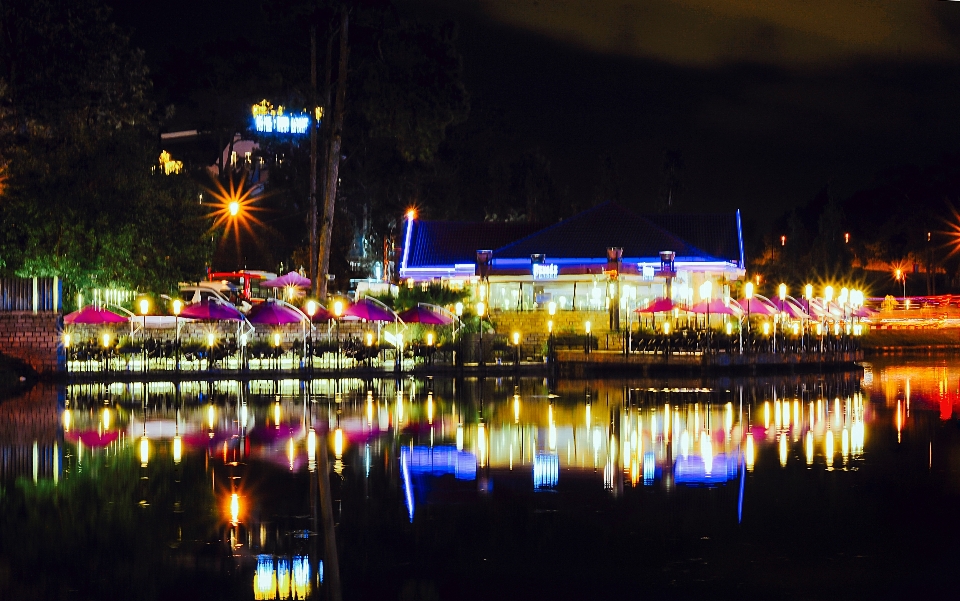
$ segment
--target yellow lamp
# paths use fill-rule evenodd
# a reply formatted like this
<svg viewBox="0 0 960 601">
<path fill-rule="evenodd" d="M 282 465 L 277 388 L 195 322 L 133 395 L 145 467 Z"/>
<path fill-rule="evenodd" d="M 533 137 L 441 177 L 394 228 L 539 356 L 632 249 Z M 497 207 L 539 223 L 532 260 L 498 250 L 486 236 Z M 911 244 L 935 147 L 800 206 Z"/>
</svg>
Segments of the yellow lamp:
<svg viewBox="0 0 960 601">
<path fill-rule="evenodd" d="M 744 295 L 747 300 L 751 299 L 754 293 L 754 286 L 753 282 L 746 282 L 744 289 Z"/>
<path fill-rule="evenodd" d="M 426 338 L 426 342 L 427 346 L 433 346 L 434 340 L 434 336 L 433 332 L 428 332 Z"/>
<path fill-rule="evenodd" d="M 548 320 L 547 324 L 548 328 L 548 333 L 552 333 L 553 327 L 553 322 L 552 320 Z"/>
<path fill-rule="evenodd" d="M 141 315 L 147 315 L 149 311 L 150 304 L 148 298 L 141 298 L 138 304 L 139 306 L 139 311 Z"/>
<path fill-rule="evenodd" d="M 273 339 L 275 347 L 279 347 L 281 343 L 281 334 L 279 333 L 274 333 Z"/>
<path fill-rule="evenodd" d="M 585 333 L 589 335 L 591 332 L 591 323 L 590 321 L 586 321 L 585 324 Z"/>
<path fill-rule="evenodd" d="M 828 285 L 824 289 L 824 299 L 827 304 L 831 302 L 833 298 L 833 287 Z"/>
<path fill-rule="evenodd" d="M 65 348 L 69 348 L 71 343 L 71 336 L 68 332 L 63 335 L 63 344 Z"/>
<path fill-rule="evenodd" d="M 808 301 L 812 299 L 813 297 L 813 287 L 810 283 L 805 286 L 805 297 Z"/>
<path fill-rule="evenodd" d="M 701 300 L 709 301 L 711 297 L 712 293 L 712 283 L 709 279 L 700 285 L 699 292 Z"/>
<path fill-rule="evenodd" d="M 342 316 L 344 307 L 342 300 L 335 300 L 333 307 L 335 317 L 339 319 Z"/>
<path fill-rule="evenodd" d="M 520 344 L 520 333 L 518 332 L 514 332 L 513 335 L 513 342 L 515 346 Z"/>
<path fill-rule="evenodd" d="M 109 333 L 104 333 L 102 336 L 102 343 L 104 348 L 108 348 L 110 345 L 111 337 Z"/>
<path fill-rule="evenodd" d="M 455 313 L 458 318 L 462 316 L 464 307 L 462 302 L 457 302 L 455 305 Z"/>
<path fill-rule="evenodd" d="M 667 336 L 670 332 L 671 326 L 669 322 L 664 322 L 663 327 L 663 333 Z"/>
<path fill-rule="evenodd" d="M 366 333 L 366 346 L 372 346 L 373 342 L 373 335 L 371 332 L 367 332 L 369 333 Z"/>
<path fill-rule="evenodd" d="M 317 307 L 317 302 L 311 299 L 306 302 L 305 306 L 307 315 L 312 319 L 316 313 Z"/>
<path fill-rule="evenodd" d="M 781 283 L 779 286 L 779 297 L 781 301 L 785 300 L 785 299 L 787 295 L 787 287 L 785 283 Z"/>
<path fill-rule="evenodd" d="M 483 318 L 485 311 L 486 307 L 484 302 L 478 302 L 476 306 L 476 310 L 478 317 Z"/>
<path fill-rule="evenodd" d="M 550 316 L 554 316 L 556 312 L 557 307 L 555 302 L 552 301 L 548 303 L 548 312 Z"/>
<path fill-rule="evenodd" d="M 179 316 L 182 310 L 183 306 L 183 302 L 179 299 L 175 299 L 172 304 L 172 311 L 175 316 Z"/>
</svg>

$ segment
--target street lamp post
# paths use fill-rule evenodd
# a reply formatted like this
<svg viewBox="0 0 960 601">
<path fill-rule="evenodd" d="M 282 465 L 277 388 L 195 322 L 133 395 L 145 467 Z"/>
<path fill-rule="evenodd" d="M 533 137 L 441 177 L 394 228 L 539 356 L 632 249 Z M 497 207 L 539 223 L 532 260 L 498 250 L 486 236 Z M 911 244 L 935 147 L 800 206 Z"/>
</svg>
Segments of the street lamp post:
<svg viewBox="0 0 960 601">
<path fill-rule="evenodd" d="M 787 292 L 787 288 L 785 283 L 781 283 L 778 288 L 780 304 L 780 322 L 781 326 L 782 350 L 785 350 L 786 344 L 786 332 L 785 328 L 786 324 L 786 315 L 784 311 L 784 305 Z M 774 352 L 776 352 L 776 339 L 774 334 Z"/>
<path fill-rule="evenodd" d="M 903 293 L 904 303 L 906 300 L 906 273 L 902 269 L 898 268 L 895 271 L 895 277 L 898 282 L 902 282 L 903 288 Z"/>
<path fill-rule="evenodd" d="M 459 332 L 462 327 L 462 318 L 464 307 L 462 302 L 457 302 L 455 305 L 455 314 L 457 318 L 457 329 L 456 327 L 455 332 L 457 347 L 456 356 L 454 364 L 462 367 L 463 363 L 462 342 L 462 333 Z"/>
<path fill-rule="evenodd" d="M 550 318 L 548 321 L 548 358 L 551 363 L 553 362 L 553 321 L 556 311 L 556 303 L 552 301 L 548 303 L 548 314 Z"/>
<path fill-rule="evenodd" d="M 745 285 L 744 290 L 744 295 L 747 301 L 747 324 L 748 342 L 750 337 L 750 326 L 751 304 L 751 300 L 753 296 L 754 292 L 754 286 L 753 282 L 748 281 Z"/>
<path fill-rule="evenodd" d="M 519 332 L 513 332 L 513 341 L 515 348 L 515 365 L 516 369 L 519 369 L 521 356 L 520 343 L 521 337 Z"/>
<path fill-rule="evenodd" d="M 317 309 L 317 302 L 312 299 L 307 301 L 305 308 L 310 321 L 309 340 L 309 347 L 307 347 L 306 339 L 305 341 L 304 354 L 306 355 L 309 350 L 309 362 L 307 366 L 310 373 L 314 372 L 313 371 L 313 319 Z"/>
<path fill-rule="evenodd" d="M 823 315 L 824 325 L 823 330 L 826 330 L 826 316 L 829 312 L 829 305 L 833 298 L 833 287 L 829 285 L 824 288 L 824 317 Z M 821 334 L 821 352 L 825 351 L 824 350 L 824 343 L 823 334 Z"/>
<path fill-rule="evenodd" d="M 585 353 L 588 354 L 591 352 L 592 348 L 591 325 L 591 321 L 585 321 Z"/>
<path fill-rule="evenodd" d="M 712 294 L 712 282 L 706 279 L 700 287 L 699 291 L 701 300 L 706 302 L 707 312 L 706 310 L 707 348 L 707 352 L 709 353 L 711 349 L 710 311 L 710 302 Z"/>
<path fill-rule="evenodd" d="M 175 369 L 178 373 L 180 369 L 180 341 L 179 318 L 183 304 L 179 298 L 173 300 L 172 307 L 172 311 L 175 317 Z"/>
<path fill-rule="evenodd" d="M 339 299 L 334 302 L 333 308 L 334 310 L 336 333 L 337 348 L 336 359 L 336 369 L 339 370 L 341 366 L 341 359 L 340 334 L 339 330 L 340 326 L 340 319 L 343 313 L 343 302 Z"/>
<path fill-rule="evenodd" d="M 142 347 L 141 351 L 142 357 L 142 372 L 146 373 L 147 367 L 146 330 L 146 317 L 149 311 L 149 300 L 145 298 L 141 298 L 138 304 L 140 312 L 143 318 L 142 343 Z"/>
<path fill-rule="evenodd" d="M 486 307 L 484 302 L 477 302 L 476 311 L 479 319 L 478 322 L 478 367 L 482 372 L 484 368 L 483 351 L 483 319 Z"/>
</svg>

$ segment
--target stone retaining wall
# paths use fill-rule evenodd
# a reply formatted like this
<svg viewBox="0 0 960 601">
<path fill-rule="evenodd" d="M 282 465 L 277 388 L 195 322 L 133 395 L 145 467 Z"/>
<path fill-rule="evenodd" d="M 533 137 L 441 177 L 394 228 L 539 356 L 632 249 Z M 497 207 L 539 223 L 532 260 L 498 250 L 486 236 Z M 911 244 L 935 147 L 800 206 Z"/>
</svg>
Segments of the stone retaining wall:
<svg viewBox="0 0 960 601">
<path fill-rule="evenodd" d="M 60 342 L 61 314 L 46 312 L 0 312 L 0 353 L 24 361 L 40 374 L 53 373 L 64 369 L 64 356 Z"/>
</svg>

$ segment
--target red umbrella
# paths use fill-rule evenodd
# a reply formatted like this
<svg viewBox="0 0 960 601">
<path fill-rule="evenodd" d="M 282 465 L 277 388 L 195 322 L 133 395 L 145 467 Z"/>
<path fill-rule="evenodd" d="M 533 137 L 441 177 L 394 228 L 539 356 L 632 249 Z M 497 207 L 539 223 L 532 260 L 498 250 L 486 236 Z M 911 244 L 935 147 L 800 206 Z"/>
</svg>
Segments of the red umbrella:
<svg viewBox="0 0 960 601">
<path fill-rule="evenodd" d="M 400 319 L 406 323 L 418 323 L 430 325 L 448 325 L 454 322 L 452 318 L 423 306 L 419 305 L 399 314 Z"/>
<path fill-rule="evenodd" d="M 677 308 L 681 311 L 686 311 L 688 310 L 675 303 L 671 299 L 665 298 L 659 298 L 650 303 L 647 307 L 634 310 L 638 313 L 645 313 L 649 314 L 658 313 L 670 312 Z"/>
<path fill-rule="evenodd" d="M 739 317 L 743 312 L 735 301 L 731 301 L 729 305 L 724 303 L 722 299 L 714 299 L 708 302 L 704 301 L 693 306 L 690 310 L 695 313 L 700 314 L 731 315 Z"/>
<path fill-rule="evenodd" d="M 253 308 L 248 316 L 248 322 L 256 324 L 279 325 L 303 322 L 304 316 L 300 312 L 283 304 L 269 300 L 260 304 Z"/>
<path fill-rule="evenodd" d="M 343 314 L 346 317 L 352 317 L 369 321 L 392 322 L 398 318 L 397 314 L 388 308 L 368 298 L 365 298 L 346 308 Z"/>
<path fill-rule="evenodd" d="M 64 323 L 69 324 L 91 324 L 122 323 L 127 322 L 128 318 L 103 308 L 99 308 L 89 304 L 88 306 L 64 316 Z"/>
<path fill-rule="evenodd" d="M 181 312 L 180 317 L 204 321 L 243 320 L 243 315 L 234 307 L 230 305 L 208 299 L 207 299 L 185 306 Z"/>
<path fill-rule="evenodd" d="M 269 280 L 260 283 L 260 287 L 273 288 L 284 288 L 288 286 L 307 288 L 311 285 L 311 280 L 302 276 L 294 271 L 292 271 L 282 276 Z"/>
</svg>

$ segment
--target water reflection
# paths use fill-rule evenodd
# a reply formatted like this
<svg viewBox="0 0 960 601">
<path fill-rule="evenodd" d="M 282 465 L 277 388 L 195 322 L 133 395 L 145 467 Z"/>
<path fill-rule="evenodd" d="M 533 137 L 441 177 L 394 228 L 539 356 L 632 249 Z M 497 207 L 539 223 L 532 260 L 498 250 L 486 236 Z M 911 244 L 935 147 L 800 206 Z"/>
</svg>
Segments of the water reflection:
<svg viewBox="0 0 960 601">
<path fill-rule="evenodd" d="M 525 507 L 556 516 L 562 532 L 594 512 L 616 512 L 618 507 L 645 507 L 647 533 L 660 529 L 657 515 L 670 516 L 695 498 L 702 531 L 719 528 L 729 519 L 747 529 L 779 510 L 771 497 L 780 488 L 813 495 L 825 474 L 853 484 L 856 472 L 890 447 L 923 436 L 923 468 L 935 465 L 933 433 L 916 420 L 953 414 L 959 369 L 940 366 L 868 366 L 863 375 L 739 381 L 585 381 L 416 379 L 84 384 L 32 392 L 35 398 L 10 400 L 0 405 L 8 419 L 0 429 L 0 477 L 14 493 L 0 501 L 2 526 L 13 535 L 27 536 L 38 522 L 18 523 L 12 504 L 41 496 L 36 521 L 60 520 L 56 504 L 67 502 L 96 516 L 102 507 L 124 507 L 106 518 L 114 536 L 151 541 L 135 553 L 137 565 L 155 566 L 157 577 L 188 573 L 217 592 L 212 597 L 271 599 L 321 598 L 325 558 L 317 487 L 324 465 L 329 465 L 345 585 L 374 591 L 362 575 L 374 565 L 385 565 L 387 581 L 400 587 L 407 559 L 379 551 L 377 540 L 390 540 L 385 549 L 427 549 L 438 570 L 466 574 L 457 564 L 443 565 L 446 546 L 430 547 L 446 531 L 487 547 L 457 515 L 470 515 L 486 525 L 492 537 L 513 542 L 495 547 L 509 556 L 511 545 L 528 550 L 535 540 L 523 538 L 527 528 L 478 518 L 487 507 Z M 64 584 L 107 597 L 137 598 L 136 579 L 105 593 L 92 575 L 81 570 L 52 577 L 51 586 Z M 37 541 L 34 555 L 15 556 L 10 541 L 0 546 L 0 565 L 26 566 L 60 538 Z M 119 553 L 124 545 L 77 536 L 68 562 L 78 562 L 84 549 Z M 394 599 L 397 588 L 377 593 Z M 619 531 L 612 517 L 603 526 Z"/>
</svg>

